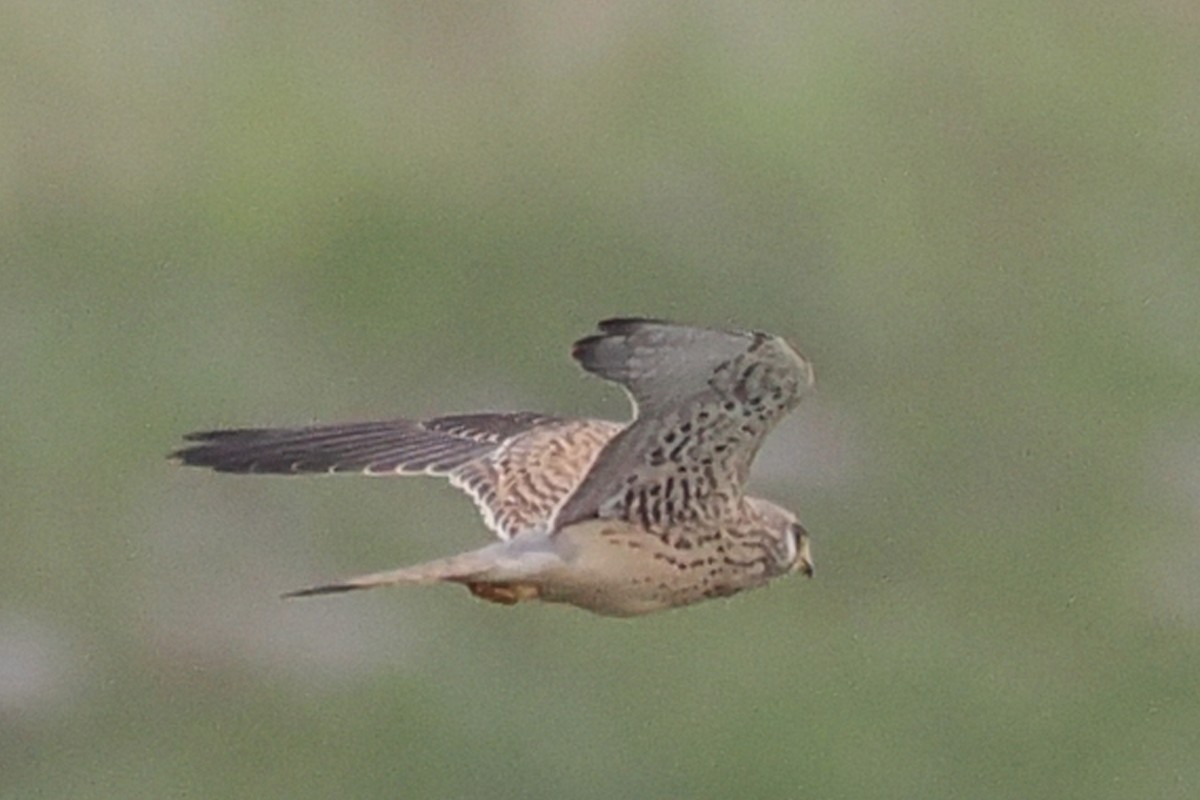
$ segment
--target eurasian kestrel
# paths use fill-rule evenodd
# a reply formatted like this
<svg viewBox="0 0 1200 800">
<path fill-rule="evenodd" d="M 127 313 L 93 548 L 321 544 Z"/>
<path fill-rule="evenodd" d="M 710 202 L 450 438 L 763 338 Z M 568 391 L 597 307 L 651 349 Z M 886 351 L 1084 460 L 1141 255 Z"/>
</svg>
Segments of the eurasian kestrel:
<svg viewBox="0 0 1200 800">
<path fill-rule="evenodd" d="M 288 596 L 318 595 L 390 584 L 461 583 L 480 598 L 507 604 L 529 599 L 571 604 L 600 614 L 633 616 L 738 593 L 794 571 L 813 574 L 807 533 L 792 513 L 770 502 L 742 494 L 750 466 L 765 437 L 814 381 L 810 364 L 785 339 L 758 332 L 700 328 L 647 319 L 611 319 L 599 323 L 600 332 L 577 341 L 571 353 L 586 370 L 623 386 L 633 401 L 634 418 L 628 424 L 518 412 L 449 416 L 420 421 L 406 419 L 297 428 L 220 430 L 188 434 L 191 444 L 173 454 L 181 463 L 225 472 L 282 474 L 355 472 L 371 475 L 438 474 L 469 494 L 500 541 L 477 550 L 400 569 L 365 575 L 294 592 Z"/>
</svg>

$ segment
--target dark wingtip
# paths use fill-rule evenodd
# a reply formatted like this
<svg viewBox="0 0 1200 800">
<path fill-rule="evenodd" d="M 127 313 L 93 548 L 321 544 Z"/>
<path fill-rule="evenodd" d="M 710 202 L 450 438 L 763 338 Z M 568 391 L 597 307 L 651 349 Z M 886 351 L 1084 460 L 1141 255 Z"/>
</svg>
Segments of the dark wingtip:
<svg viewBox="0 0 1200 800">
<path fill-rule="evenodd" d="M 595 334 L 580 339 L 573 343 L 570 351 L 572 358 L 578 361 L 584 362 L 599 343 L 604 339 L 604 335 L 600 334 Z"/>
<path fill-rule="evenodd" d="M 582 363 L 586 364 L 596 349 L 606 340 L 616 337 L 630 335 L 636 333 L 639 328 L 649 325 L 673 325 L 670 321 L 657 318 L 631 316 L 627 317 L 614 317 L 603 319 L 596 324 L 600 332 L 586 336 L 574 342 L 570 351 L 573 358 Z"/>
<path fill-rule="evenodd" d="M 179 448 L 172 451 L 167 455 L 167 459 L 182 465 L 196 465 L 196 453 L 204 449 L 204 445 L 192 445 Z M 183 438 L 190 441 L 192 440 L 192 435 L 189 434 Z"/>
<path fill-rule="evenodd" d="M 248 460 L 241 454 L 235 452 L 231 453 L 210 444 L 200 444 L 174 451 L 168 455 L 167 459 L 178 466 L 207 468 L 219 472 L 242 474 L 248 474 L 256 471 L 256 461 Z"/>
<path fill-rule="evenodd" d="M 198 461 L 196 455 L 197 447 L 186 447 L 171 451 L 166 457 L 168 461 L 176 465 L 183 466 L 207 466 L 207 464 Z"/>
<path fill-rule="evenodd" d="M 226 429 L 216 429 L 200 431 L 195 431 L 184 434 L 183 439 L 192 442 L 210 442 L 236 438 L 245 440 L 249 440 L 263 437 L 272 433 L 271 429 L 261 428 L 228 428 Z"/>
<path fill-rule="evenodd" d="M 619 334 L 626 333 L 631 329 L 645 325 L 667 325 L 673 324 L 666 319 L 647 317 L 628 316 L 630 317 L 611 317 L 600 321 L 596 326 L 605 334 Z"/>
<path fill-rule="evenodd" d="M 168 453 L 167 459 L 179 465 L 210 468 L 222 472 L 247 473 L 255 471 L 254 460 L 247 460 L 240 451 L 244 446 L 255 444 L 271 433 L 268 429 L 254 428 L 232 428 L 189 432 L 183 435 L 183 440 L 191 444 Z"/>
</svg>

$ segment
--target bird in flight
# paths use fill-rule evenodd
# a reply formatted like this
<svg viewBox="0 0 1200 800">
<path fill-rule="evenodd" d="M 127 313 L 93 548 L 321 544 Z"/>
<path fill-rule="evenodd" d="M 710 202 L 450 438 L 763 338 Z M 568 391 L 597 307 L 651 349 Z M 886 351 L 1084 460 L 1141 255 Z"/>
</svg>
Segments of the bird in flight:
<svg viewBox="0 0 1200 800">
<path fill-rule="evenodd" d="M 187 434 L 188 445 L 171 454 L 179 463 L 233 473 L 342 473 L 443 476 L 470 496 L 499 541 L 477 550 L 398 569 L 363 575 L 292 592 L 287 597 L 326 594 L 393 584 L 459 583 L 485 600 L 506 604 L 527 600 L 566 603 L 608 616 L 634 616 L 734 594 L 793 572 L 813 574 L 808 535 L 793 513 L 769 501 L 743 494 L 750 466 L 766 435 L 796 405 L 815 377 L 808 361 L 785 339 L 760 332 L 692 327 L 654 319 L 620 318 L 599 322 L 599 332 L 576 341 L 571 352 L 583 369 L 622 386 L 633 401 L 633 419 L 627 423 L 526 412 L 488 413 L 289 428 L 244 428 Z"/>
</svg>

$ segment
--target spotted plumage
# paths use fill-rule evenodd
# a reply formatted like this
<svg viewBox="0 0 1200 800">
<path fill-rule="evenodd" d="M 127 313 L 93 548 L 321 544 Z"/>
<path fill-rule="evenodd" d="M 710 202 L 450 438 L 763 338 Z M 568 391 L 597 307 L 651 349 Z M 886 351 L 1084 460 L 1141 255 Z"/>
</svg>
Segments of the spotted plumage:
<svg viewBox="0 0 1200 800">
<path fill-rule="evenodd" d="M 781 338 L 762 333 L 701 328 L 644 319 L 613 319 L 600 323 L 598 333 L 579 340 L 571 352 L 585 370 L 624 386 L 636 411 L 629 424 L 590 419 L 571 419 L 528 412 L 479 414 L 285 429 L 232 429 L 189 434 L 190 444 L 172 454 L 180 463 L 228 472 L 285 474 L 357 472 L 372 475 L 439 474 L 470 495 L 500 541 L 481 549 L 397 570 L 365 575 L 292 593 L 306 596 L 398 583 L 458 582 L 485 599 L 507 604 L 529 599 L 567 603 L 603 614 L 627 616 L 684 605 L 753 588 L 791 571 L 813 572 L 807 534 L 792 513 L 768 501 L 744 495 L 743 487 L 754 457 L 768 432 L 794 407 L 813 380 L 811 367 L 795 348 Z"/>
</svg>

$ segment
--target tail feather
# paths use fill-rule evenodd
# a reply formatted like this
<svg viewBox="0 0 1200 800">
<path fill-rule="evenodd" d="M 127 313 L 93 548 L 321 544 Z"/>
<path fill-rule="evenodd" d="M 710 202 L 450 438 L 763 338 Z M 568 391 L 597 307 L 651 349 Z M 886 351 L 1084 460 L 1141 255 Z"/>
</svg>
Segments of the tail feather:
<svg viewBox="0 0 1200 800">
<path fill-rule="evenodd" d="M 285 593 L 283 598 L 291 598 L 340 593 L 389 585 L 402 584 L 420 585 L 441 582 L 468 582 L 484 575 L 495 565 L 494 560 L 485 555 L 488 548 L 480 550 L 387 571 L 365 574 L 326 584 L 322 584 Z"/>
</svg>

